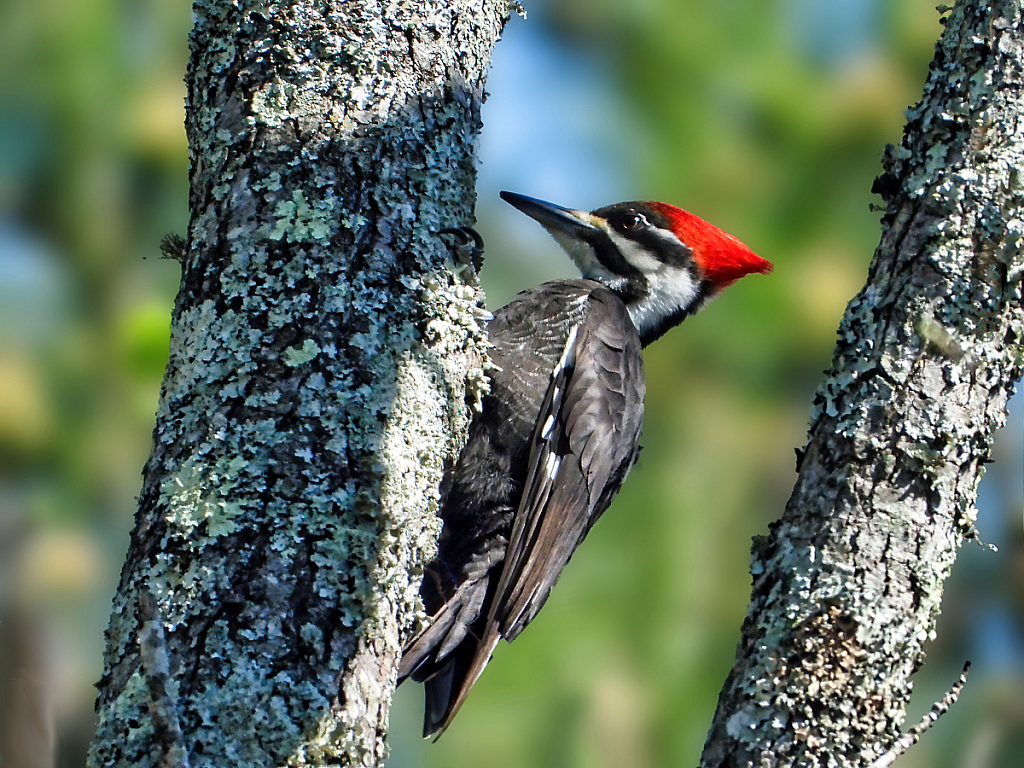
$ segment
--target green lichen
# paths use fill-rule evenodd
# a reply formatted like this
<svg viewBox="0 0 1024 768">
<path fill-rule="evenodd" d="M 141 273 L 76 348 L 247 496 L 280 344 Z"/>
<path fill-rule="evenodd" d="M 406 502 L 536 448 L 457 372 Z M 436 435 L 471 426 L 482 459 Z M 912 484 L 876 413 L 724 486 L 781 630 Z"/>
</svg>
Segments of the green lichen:
<svg viewBox="0 0 1024 768">
<path fill-rule="evenodd" d="M 294 367 L 302 365 L 309 362 L 322 352 L 320 348 L 312 339 L 306 339 L 303 343 L 301 347 L 289 347 L 284 350 L 284 364 L 289 367 Z"/>
<path fill-rule="evenodd" d="M 245 463 L 236 456 L 229 458 L 220 469 L 209 467 L 196 458 L 187 461 L 165 479 L 162 486 L 162 501 L 168 510 L 167 522 L 175 529 L 187 536 L 189 541 L 197 543 L 191 534 L 201 523 L 205 523 L 207 534 L 215 538 L 233 532 L 236 527 L 236 520 L 242 512 L 242 505 L 226 497 L 230 494 L 234 475 Z"/>
<path fill-rule="evenodd" d="M 273 212 L 275 219 L 264 230 L 265 236 L 272 240 L 284 240 L 290 243 L 307 242 L 325 244 L 329 243 L 330 237 L 336 226 L 337 220 L 335 209 L 336 199 L 330 196 L 318 199 L 310 203 L 300 190 L 293 190 L 291 198 L 277 202 Z"/>
</svg>

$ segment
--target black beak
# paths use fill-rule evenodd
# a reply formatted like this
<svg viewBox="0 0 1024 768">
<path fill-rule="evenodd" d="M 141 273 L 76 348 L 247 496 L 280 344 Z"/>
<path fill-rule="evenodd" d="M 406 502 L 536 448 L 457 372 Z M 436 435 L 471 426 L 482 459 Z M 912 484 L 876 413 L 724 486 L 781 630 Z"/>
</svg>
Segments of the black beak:
<svg viewBox="0 0 1024 768">
<path fill-rule="evenodd" d="M 592 222 L 592 215 L 587 212 L 567 208 L 534 198 L 506 191 L 500 192 L 501 198 L 538 222 L 553 234 L 560 233 L 579 238 L 587 231 L 593 231 L 598 229 Z"/>
</svg>

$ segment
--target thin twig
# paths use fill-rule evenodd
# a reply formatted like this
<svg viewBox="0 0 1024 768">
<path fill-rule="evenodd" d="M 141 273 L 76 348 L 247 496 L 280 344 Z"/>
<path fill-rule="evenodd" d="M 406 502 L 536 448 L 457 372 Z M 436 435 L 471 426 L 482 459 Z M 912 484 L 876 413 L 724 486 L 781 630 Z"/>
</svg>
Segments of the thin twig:
<svg viewBox="0 0 1024 768">
<path fill-rule="evenodd" d="M 966 682 L 967 675 L 972 662 L 967 661 L 964 665 L 961 675 L 942 699 L 934 704 L 931 709 L 922 719 L 919 723 L 896 740 L 888 751 L 879 756 L 870 766 L 870 768 L 888 768 L 901 755 L 917 742 L 923 733 L 931 727 L 942 715 L 946 713 L 957 700 Z"/>
</svg>

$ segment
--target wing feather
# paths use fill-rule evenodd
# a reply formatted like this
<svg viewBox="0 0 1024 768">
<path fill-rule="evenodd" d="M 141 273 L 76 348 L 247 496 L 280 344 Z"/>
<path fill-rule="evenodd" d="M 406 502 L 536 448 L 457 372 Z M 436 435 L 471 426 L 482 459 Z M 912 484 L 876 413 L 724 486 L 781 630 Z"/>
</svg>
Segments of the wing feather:
<svg viewBox="0 0 1024 768">
<path fill-rule="evenodd" d="M 507 502 L 515 508 L 501 564 L 460 576 L 465 579 L 448 595 L 426 629 L 406 647 L 398 675 L 424 681 L 427 689 L 424 736 L 440 735 L 454 717 L 502 637 L 511 642 L 537 614 L 576 547 L 609 504 L 636 458 L 643 413 L 644 381 L 640 339 L 621 300 L 606 289 L 584 280 L 545 285 L 550 302 L 563 308 L 551 316 L 572 322 L 570 328 L 547 321 L 531 297 L 520 306 L 533 308 L 527 316 L 515 301 L 495 314 L 490 333 L 509 392 L 544 391 L 538 407 L 525 400 L 499 400 L 511 422 L 488 422 L 499 431 L 492 440 L 504 439 L 502 430 L 522 429 L 523 439 L 529 434 L 527 469 L 518 495 Z M 474 519 L 472 508 L 462 508 L 461 503 L 503 504 L 501 493 L 489 498 L 459 490 L 460 503 L 447 502 L 445 523 Z M 537 357 L 529 365 L 515 356 L 526 350 Z M 553 368 L 535 365 L 545 358 L 558 361 Z M 460 464 L 477 460 L 467 447 Z M 490 477 L 485 473 L 470 472 L 464 478 Z M 565 286 L 565 294 L 554 293 L 555 286 Z"/>
<path fill-rule="evenodd" d="M 561 364 L 554 370 L 538 423 L 546 424 L 551 417 L 555 423 L 549 431 L 537 430 L 531 447 L 530 468 L 516 515 L 497 589 L 488 616 L 488 625 L 511 642 L 536 615 L 573 552 L 610 501 L 635 460 L 642 420 L 644 386 L 640 343 L 620 301 L 604 291 L 594 291 L 584 319 L 570 339 Z"/>
</svg>

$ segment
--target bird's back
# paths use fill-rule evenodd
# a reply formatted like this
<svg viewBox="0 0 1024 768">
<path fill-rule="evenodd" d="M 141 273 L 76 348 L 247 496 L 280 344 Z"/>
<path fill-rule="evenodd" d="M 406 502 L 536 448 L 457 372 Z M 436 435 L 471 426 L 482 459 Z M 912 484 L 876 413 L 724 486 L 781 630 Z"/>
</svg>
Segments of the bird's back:
<svg viewBox="0 0 1024 768">
<path fill-rule="evenodd" d="M 636 456 L 643 411 L 644 381 L 639 337 L 620 298 L 593 280 L 563 280 L 523 292 L 495 314 L 487 327 L 491 349 L 490 391 L 470 427 L 468 441 L 446 487 L 441 516 L 444 522 L 436 559 L 428 566 L 421 593 L 432 623 L 405 649 L 399 679 L 410 676 L 427 684 L 425 736 L 444 730 L 486 663 L 499 637 L 513 640 L 539 610 L 573 550 L 615 496 Z"/>
</svg>

